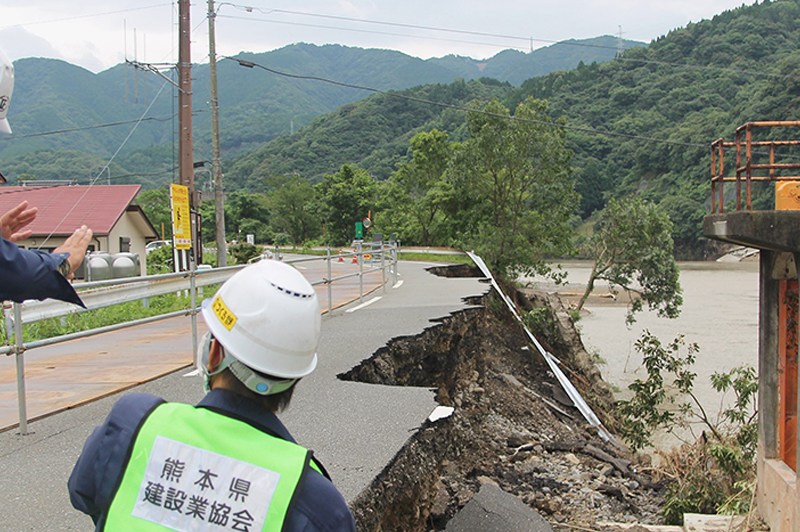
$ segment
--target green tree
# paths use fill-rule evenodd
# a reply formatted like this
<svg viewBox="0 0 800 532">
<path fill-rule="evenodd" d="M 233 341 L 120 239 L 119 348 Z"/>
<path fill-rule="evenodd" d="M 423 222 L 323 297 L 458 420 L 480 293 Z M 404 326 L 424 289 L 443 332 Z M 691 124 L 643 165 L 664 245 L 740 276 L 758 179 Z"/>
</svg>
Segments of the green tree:
<svg viewBox="0 0 800 532">
<path fill-rule="evenodd" d="M 681 525 L 684 513 L 741 514 L 749 511 L 754 485 L 757 438 L 757 374 L 751 366 L 739 366 L 727 372 L 711 374 L 712 387 L 721 394 L 734 393 L 734 400 L 716 416 L 708 414 L 694 392 L 694 385 L 697 374 L 692 371 L 699 349 L 696 344 L 686 345 L 682 335 L 666 345 L 646 330 L 634 346 L 642 355 L 647 378 L 634 380 L 629 386 L 631 398 L 619 402 L 619 412 L 622 418 L 620 433 L 636 450 L 652 444 L 651 438 L 656 430 L 663 430 L 669 433 L 688 428 L 690 422 L 699 422 L 705 430 L 694 442 L 669 451 L 659 451 L 661 462 L 660 468 L 672 482 L 668 485 L 663 513 L 669 525 Z"/>
<path fill-rule="evenodd" d="M 476 103 L 466 117 L 470 137 L 457 152 L 448 178 L 454 190 L 448 205 L 451 229 L 464 249 L 474 249 L 499 276 L 508 276 L 532 272 L 547 273 L 551 270 L 544 261 L 545 257 L 562 256 L 571 252 L 574 231 L 569 223 L 578 201 L 569 165 L 571 153 L 566 147 L 565 130 L 547 116 L 547 102 L 530 98 L 518 105 L 514 117 L 495 99 L 481 109 Z"/>
<path fill-rule="evenodd" d="M 256 241 L 263 242 L 269 239 L 268 225 L 270 220 L 270 212 L 265 195 L 256 193 L 234 192 L 227 196 L 225 204 L 225 226 L 228 239 L 244 240 L 246 234 L 255 234 Z"/>
<path fill-rule="evenodd" d="M 208 243 L 214 243 L 216 239 L 216 228 L 215 205 L 214 198 L 210 199 L 204 199 L 200 207 L 201 223 L 201 231 L 203 242 Z"/>
<path fill-rule="evenodd" d="M 578 305 L 578 311 L 582 308 L 598 280 L 608 281 L 613 288 L 619 286 L 633 296 L 625 319 L 629 324 L 635 321 L 635 313 L 641 311 L 645 302 L 661 316 L 673 318 L 678 316 L 682 302 L 679 280 L 679 268 L 673 256 L 672 225 L 667 215 L 654 204 L 635 197 L 619 200 L 611 199 L 603 211 L 596 232 L 589 240 L 588 249 L 594 261 L 586 289 Z"/>
<path fill-rule="evenodd" d="M 275 233 L 287 233 L 295 244 L 301 244 L 321 234 L 321 228 L 316 201 L 316 193 L 314 187 L 306 180 L 297 175 L 276 177 L 267 181 L 272 190 L 267 195 L 272 214 L 270 223 Z"/>
<path fill-rule="evenodd" d="M 445 180 L 444 175 L 457 145 L 451 144 L 446 133 L 434 129 L 429 132 L 420 132 L 411 139 L 410 151 L 412 158 L 410 162 L 401 164 L 392 178 L 399 186 L 409 200 L 395 207 L 405 212 L 414 223 L 402 234 L 407 243 L 427 246 L 444 244 L 443 222 L 445 215 L 444 207 L 452 194 L 452 186 Z"/>
<path fill-rule="evenodd" d="M 342 245 L 350 242 L 354 235 L 355 223 L 366 218 L 375 204 L 378 187 L 377 183 L 365 170 L 345 164 L 336 174 L 326 174 L 322 182 L 315 186 L 323 211 L 323 218 L 326 223 L 326 236 L 328 241 L 335 245 Z"/>
<path fill-rule="evenodd" d="M 229 247 L 230 255 L 236 260 L 236 264 L 247 264 L 252 259 L 259 256 L 262 251 L 262 248 L 245 242 L 240 242 Z"/>
<path fill-rule="evenodd" d="M 160 188 L 156 189 L 143 191 L 137 197 L 136 202 L 143 210 L 150 221 L 159 233 L 161 234 L 163 223 L 164 238 L 168 239 L 172 239 L 171 206 L 169 192 L 169 188 Z"/>
</svg>

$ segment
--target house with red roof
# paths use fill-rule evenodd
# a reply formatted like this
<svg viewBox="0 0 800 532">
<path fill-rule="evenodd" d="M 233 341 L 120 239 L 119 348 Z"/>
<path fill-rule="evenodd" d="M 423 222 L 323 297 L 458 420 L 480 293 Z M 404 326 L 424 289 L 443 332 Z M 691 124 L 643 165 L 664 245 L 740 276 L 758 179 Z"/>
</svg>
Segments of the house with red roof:
<svg viewBox="0 0 800 532">
<path fill-rule="evenodd" d="M 130 252 L 139 254 L 141 275 L 146 275 L 146 257 L 145 246 L 147 242 L 158 238 L 158 233 L 139 206 L 132 203 L 140 189 L 140 185 L 95 185 L 91 186 L 50 186 L 0 187 L 0 213 L 4 213 L 26 199 L 31 207 L 38 207 L 38 217 L 28 226 L 34 233 L 27 239 L 17 243 L 22 247 L 51 251 L 60 245 L 80 226 L 87 225 L 94 233 L 89 249 L 95 251 L 106 251 L 110 253 Z"/>
</svg>

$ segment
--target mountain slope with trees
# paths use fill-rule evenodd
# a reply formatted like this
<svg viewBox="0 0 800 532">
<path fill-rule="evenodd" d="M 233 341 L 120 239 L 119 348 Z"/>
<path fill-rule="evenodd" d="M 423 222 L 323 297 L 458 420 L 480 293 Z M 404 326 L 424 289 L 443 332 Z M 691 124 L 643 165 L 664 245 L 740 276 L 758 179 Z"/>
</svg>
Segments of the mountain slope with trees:
<svg viewBox="0 0 800 532">
<path fill-rule="evenodd" d="M 451 132 L 457 140 L 463 137 L 464 113 L 446 107 L 467 105 L 472 100 L 487 100 L 505 95 L 512 89 L 511 85 L 487 79 L 468 81 L 459 80 L 447 85 L 428 85 L 392 94 L 380 94 L 342 107 L 318 118 L 308 127 L 293 135 L 281 137 L 259 149 L 237 159 L 226 169 L 226 183 L 233 188 L 259 190 L 265 178 L 271 175 L 286 175 L 297 174 L 314 182 L 320 181 L 325 174 L 336 172 L 344 164 L 354 164 L 364 168 L 372 175 L 381 180 L 389 177 L 396 164 L 406 159 L 411 137 L 419 131 L 435 128 Z M 436 104 L 424 103 L 414 100 L 427 100 Z"/>
<path fill-rule="evenodd" d="M 529 96 L 548 99 L 553 115 L 563 115 L 573 129 L 568 136 L 576 157 L 573 162 L 582 199 L 581 215 L 585 217 L 604 206 L 608 199 L 634 193 L 662 205 L 674 221 L 678 245 L 698 240 L 701 216 L 710 208 L 710 143 L 718 138 L 733 140 L 736 127 L 753 120 L 795 120 L 800 100 L 800 1 L 778 0 L 728 11 L 708 20 L 679 29 L 643 48 L 626 51 L 622 58 L 606 64 L 582 65 L 573 71 L 554 73 L 527 81 L 505 98 L 506 105 Z M 773 191 L 770 185 L 756 189 L 756 208 L 771 208 Z M 775 129 L 761 132 L 763 138 L 799 138 L 796 131 Z M 800 152 L 784 149 L 779 153 L 798 156 Z M 728 202 L 734 187 L 728 187 Z"/>
<path fill-rule="evenodd" d="M 498 97 L 509 110 L 528 97 L 548 100 L 550 116 L 563 116 L 568 145 L 575 153 L 572 164 L 581 201 L 578 213 L 584 220 L 604 207 L 609 199 L 634 194 L 660 205 L 673 219 L 676 245 L 684 257 L 700 252 L 700 221 L 709 208 L 710 143 L 721 136 L 731 141 L 736 127 L 749 121 L 795 119 L 800 95 L 800 0 L 778 0 L 728 11 L 708 20 L 673 31 L 644 48 L 633 48 L 616 60 L 601 64 L 580 64 L 575 70 L 554 72 L 525 82 L 519 88 L 482 79 L 465 84 L 433 85 L 402 93 L 427 100 L 437 100 L 435 95 L 483 85 L 494 89 L 482 98 Z M 296 172 L 312 181 L 348 162 L 365 167 L 374 177 L 385 178 L 410 157 L 407 151 L 412 133 L 436 127 L 456 141 L 464 140 L 464 111 L 426 107 L 424 123 L 404 121 L 412 104 L 393 102 L 380 94 L 321 117 L 299 135 L 279 139 L 235 162 L 230 169 L 237 185 L 251 187 L 266 175 Z M 756 191 L 756 207 L 770 207 L 773 189 L 765 186 Z M 786 130 L 766 133 L 777 138 L 796 138 L 798 134 Z M 466 93 L 462 99 L 446 100 L 454 105 L 482 96 Z M 800 156 L 787 148 L 786 155 Z M 729 201 L 734 187 L 727 187 Z"/>
<path fill-rule="evenodd" d="M 172 145 L 177 126 L 177 91 L 166 80 L 123 64 L 96 74 L 64 61 L 32 58 L 16 61 L 16 86 L 9 114 L 14 136 L 0 138 L 0 159 L 12 170 L 6 174 L 13 180 L 17 174 L 15 157 L 40 150 L 51 150 L 40 154 L 44 165 L 52 165 L 53 151 L 70 150 L 106 159 L 119 150 L 116 162 L 122 169 L 111 177 L 127 183 L 124 174 L 145 173 L 144 185 L 167 182 L 172 178 L 177 147 Z M 365 49 L 335 45 L 318 46 L 300 43 L 261 54 L 241 53 L 237 58 L 291 75 L 332 79 L 342 83 L 384 90 L 400 90 L 431 83 L 450 83 L 459 76 L 467 80 L 488 75 L 501 79 L 513 76 L 517 83 L 543 71 L 573 68 L 581 58 L 585 62 L 613 59 L 614 49 L 562 44 L 543 48 L 529 54 L 506 51 L 484 61 L 462 58 L 455 62 L 435 59 L 423 60 L 390 50 Z M 259 68 L 244 68 L 231 58 L 218 61 L 222 157 L 229 158 L 246 153 L 277 137 L 297 131 L 317 117 L 372 94 L 359 89 L 278 75 Z M 209 66 L 196 64 L 193 70 L 194 141 L 197 160 L 210 160 Z M 46 169 L 22 164 L 31 175 L 53 178 Z M 86 180 L 85 175 L 64 167 L 62 178 Z M 643 44 L 628 41 L 626 47 Z M 41 135 L 55 130 L 63 133 Z M 562 48 L 573 52 L 564 56 Z M 141 117 L 147 120 L 134 124 Z"/>
</svg>

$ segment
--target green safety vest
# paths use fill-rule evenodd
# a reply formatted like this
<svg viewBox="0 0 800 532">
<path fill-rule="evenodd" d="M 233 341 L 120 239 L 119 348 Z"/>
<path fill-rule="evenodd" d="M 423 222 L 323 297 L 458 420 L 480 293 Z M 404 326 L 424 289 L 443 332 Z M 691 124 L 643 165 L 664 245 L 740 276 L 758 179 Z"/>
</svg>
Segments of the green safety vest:
<svg viewBox="0 0 800 532">
<path fill-rule="evenodd" d="M 210 410 L 179 403 L 162 403 L 145 419 L 135 438 L 128 462 L 108 510 L 104 531 L 170 531 L 193 532 L 212 531 L 261 532 L 282 530 L 296 493 L 311 460 L 311 452 L 301 446 L 266 433 L 244 422 Z M 310 466 L 318 469 L 312 461 Z"/>
</svg>

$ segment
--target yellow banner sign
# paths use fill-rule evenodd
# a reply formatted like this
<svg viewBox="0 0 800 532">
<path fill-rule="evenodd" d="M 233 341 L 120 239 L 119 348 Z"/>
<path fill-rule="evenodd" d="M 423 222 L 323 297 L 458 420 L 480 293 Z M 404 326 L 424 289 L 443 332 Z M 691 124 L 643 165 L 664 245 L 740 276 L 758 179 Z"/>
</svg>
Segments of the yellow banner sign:
<svg viewBox="0 0 800 532">
<path fill-rule="evenodd" d="M 175 249 L 186 250 L 191 248 L 192 241 L 189 199 L 188 192 L 188 187 L 172 183 L 171 188 L 172 220 L 173 230 L 173 241 Z"/>
</svg>

